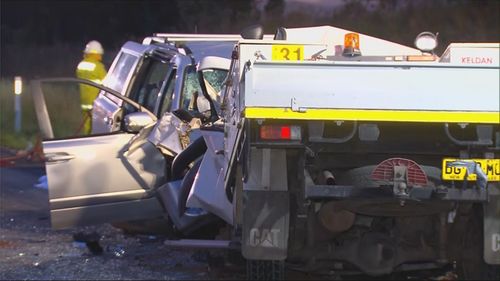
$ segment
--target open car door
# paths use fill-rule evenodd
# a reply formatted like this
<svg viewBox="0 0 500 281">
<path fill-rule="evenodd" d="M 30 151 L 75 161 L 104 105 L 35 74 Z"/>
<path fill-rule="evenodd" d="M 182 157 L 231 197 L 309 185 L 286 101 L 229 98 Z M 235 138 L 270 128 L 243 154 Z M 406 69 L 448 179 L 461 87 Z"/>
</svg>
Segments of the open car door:
<svg viewBox="0 0 500 281">
<path fill-rule="evenodd" d="M 147 141 L 147 136 L 156 122 L 156 117 L 142 106 L 113 90 L 86 80 L 70 78 L 34 79 L 31 84 L 38 123 L 44 139 L 43 144 L 48 182 L 51 219 L 53 228 L 60 228 L 72 226 L 158 217 L 164 212 L 155 195 L 155 189 L 166 181 L 165 174 L 166 166 L 164 157 L 154 145 Z M 124 101 L 138 111 L 124 115 L 120 130 L 111 133 L 82 136 L 74 133 L 81 125 L 82 114 L 79 105 L 78 84 L 85 84 L 106 92 Z M 47 90 L 46 84 L 71 86 L 63 89 L 51 87 Z"/>
</svg>

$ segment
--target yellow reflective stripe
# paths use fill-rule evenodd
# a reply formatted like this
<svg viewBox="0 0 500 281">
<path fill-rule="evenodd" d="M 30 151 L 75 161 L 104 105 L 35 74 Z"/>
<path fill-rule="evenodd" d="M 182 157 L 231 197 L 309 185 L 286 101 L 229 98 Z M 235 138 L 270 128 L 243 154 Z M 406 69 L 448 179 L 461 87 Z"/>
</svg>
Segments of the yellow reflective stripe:
<svg viewBox="0 0 500 281">
<path fill-rule="evenodd" d="M 100 79 L 91 79 L 91 81 L 97 84 L 102 84 L 102 80 Z"/>
<path fill-rule="evenodd" d="M 81 107 L 82 110 L 92 110 L 93 106 L 91 105 L 82 104 Z"/>
<path fill-rule="evenodd" d="M 78 70 L 90 71 L 94 71 L 95 67 L 96 69 L 96 64 L 91 62 L 89 62 L 83 61 L 79 63 L 77 67 Z"/>
<path fill-rule="evenodd" d="M 375 121 L 412 122 L 420 122 L 441 123 L 445 122 L 452 123 L 486 123 L 490 124 L 495 123 L 500 124 L 500 112 L 445 111 L 426 111 L 404 110 L 361 110 L 339 109 L 308 109 L 304 112 L 295 112 L 288 108 L 271 108 L 249 107 L 245 109 L 245 117 L 253 119 L 284 119 L 307 120 L 322 120 Z"/>
</svg>

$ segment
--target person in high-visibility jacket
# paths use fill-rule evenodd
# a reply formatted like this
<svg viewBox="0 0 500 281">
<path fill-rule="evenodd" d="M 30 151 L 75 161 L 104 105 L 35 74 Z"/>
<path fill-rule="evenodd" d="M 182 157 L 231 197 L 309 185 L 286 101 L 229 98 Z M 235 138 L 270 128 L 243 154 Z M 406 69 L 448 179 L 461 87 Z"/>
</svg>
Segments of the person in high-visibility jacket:
<svg viewBox="0 0 500 281">
<path fill-rule="evenodd" d="M 102 45 L 97 41 L 93 40 L 93 41 L 88 42 L 84 50 L 83 60 L 77 65 L 76 74 L 77 78 L 89 80 L 96 83 L 101 84 L 107 72 L 103 63 L 102 62 L 102 56 L 104 52 Z M 91 110 L 92 112 L 93 103 L 99 92 L 99 89 L 85 84 L 80 84 L 80 95 L 81 107 L 84 121 L 82 129 L 83 134 L 91 134 L 92 119 Z"/>
</svg>

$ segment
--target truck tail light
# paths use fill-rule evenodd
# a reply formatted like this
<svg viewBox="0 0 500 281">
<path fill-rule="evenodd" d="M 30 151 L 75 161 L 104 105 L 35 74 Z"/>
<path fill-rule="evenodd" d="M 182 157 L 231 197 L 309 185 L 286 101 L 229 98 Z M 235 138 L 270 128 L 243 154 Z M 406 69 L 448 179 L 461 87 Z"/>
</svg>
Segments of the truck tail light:
<svg viewBox="0 0 500 281">
<path fill-rule="evenodd" d="M 301 130 L 300 126 L 275 125 L 264 125 L 260 127 L 260 139 L 265 140 L 301 140 Z"/>
</svg>

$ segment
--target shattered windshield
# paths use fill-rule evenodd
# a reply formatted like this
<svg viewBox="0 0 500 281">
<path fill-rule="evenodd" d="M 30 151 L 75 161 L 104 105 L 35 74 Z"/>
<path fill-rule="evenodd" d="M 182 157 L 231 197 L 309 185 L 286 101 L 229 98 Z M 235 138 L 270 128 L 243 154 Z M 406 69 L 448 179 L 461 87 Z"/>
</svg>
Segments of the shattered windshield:
<svg viewBox="0 0 500 281">
<path fill-rule="evenodd" d="M 220 97 L 220 92 L 227 75 L 228 71 L 227 70 L 213 69 L 202 70 L 206 84 L 207 82 L 218 94 Z"/>
</svg>

